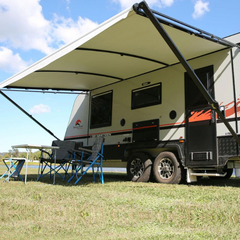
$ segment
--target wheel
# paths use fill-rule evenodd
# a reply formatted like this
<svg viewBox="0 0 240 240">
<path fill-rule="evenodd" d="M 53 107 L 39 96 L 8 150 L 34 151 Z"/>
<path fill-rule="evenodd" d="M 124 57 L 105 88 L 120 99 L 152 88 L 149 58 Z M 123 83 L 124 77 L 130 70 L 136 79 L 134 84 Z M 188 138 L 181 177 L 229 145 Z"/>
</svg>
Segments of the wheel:
<svg viewBox="0 0 240 240">
<path fill-rule="evenodd" d="M 156 158 L 154 162 L 153 169 L 154 179 L 155 177 L 156 182 L 160 183 L 173 184 L 178 184 L 181 182 L 183 174 L 183 169 L 176 157 L 172 152 L 161 152 Z"/>
<path fill-rule="evenodd" d="M 148 155 L 142 152 L 139 152 L 132 154 L 128 161 L 127 166 L 127 173 L 129 180 L 130 180 L 134 182 L 148 182 L 150 177 L 152 166 L 152 162 Z"/>
</svg>

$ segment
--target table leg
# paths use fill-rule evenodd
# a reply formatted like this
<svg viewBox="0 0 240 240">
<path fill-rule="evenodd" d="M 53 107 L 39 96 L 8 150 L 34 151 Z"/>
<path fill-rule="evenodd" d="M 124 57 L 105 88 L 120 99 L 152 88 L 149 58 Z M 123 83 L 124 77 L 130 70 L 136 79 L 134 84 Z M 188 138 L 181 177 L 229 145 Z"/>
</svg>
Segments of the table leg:
<svg viewBox="0 0 240 240">
<path fill-rule="evenodd" d="M 9 159 L 10 163 L 8 175 L 8 183 L 9 181 L 10 175 L 11 173 L 11 169 L 10 171 L 12 164 L 12 160 L 13 156 L 11 151 L 11 158 Z"/>
<path fill-rule="evenodd" d="M 56 151 L 54 148 L 54 171 L 53 184 L 55 184 L 55 176 L 56 162 Z"/>
<path fill-rule="evenodd" d="M 29 152 L 29 148 L 27 148 L 27 154 L 26 165 L 25 178 L 25 185 L 27 182 L 27 176 L 28 162 Z"/>
</svg>

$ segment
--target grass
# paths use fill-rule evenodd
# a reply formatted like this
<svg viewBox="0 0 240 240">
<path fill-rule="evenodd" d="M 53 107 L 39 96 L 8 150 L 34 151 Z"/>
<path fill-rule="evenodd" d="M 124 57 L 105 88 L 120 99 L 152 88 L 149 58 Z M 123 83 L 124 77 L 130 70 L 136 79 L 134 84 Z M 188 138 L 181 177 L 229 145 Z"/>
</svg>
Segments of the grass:
<svg viewBox="0 0 240 240">
<path fill-rule="evenodd" d="M 126 174 L 104 173 L 105 184 L 91 182 L 93 175 L 89 174 L 81 180 L 77 186 L 67 183 L 56 177 L 56 184 L 52 186 L 52 182 L 47 175 L 40 182 L 36 182 L 37 169 L 28 168 L 28 181 L 26 185 L 21 181 L 10 180 L 9 184 L 0 180 L 0 205 L 1 209 L 0 220 L 0 231 L 1 239 L 80 239 L 210 239 L 239 239 L 240 219 L 240 193 L 239 189 L 240 179 L 235 178 L 225 181 L 220 181 L 204 179 L 199 183 L 190 185 L 168 185 L 153 183 L 135 183 L 126 181 Z M 0 167 L 0 175 L 5 169 Z"/>
</svg>

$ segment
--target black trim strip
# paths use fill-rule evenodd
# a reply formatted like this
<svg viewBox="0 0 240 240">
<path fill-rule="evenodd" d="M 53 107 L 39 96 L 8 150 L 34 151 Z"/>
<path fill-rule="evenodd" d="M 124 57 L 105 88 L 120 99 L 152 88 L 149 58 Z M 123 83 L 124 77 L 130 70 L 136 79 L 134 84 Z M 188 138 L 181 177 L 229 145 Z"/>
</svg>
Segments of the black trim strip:
<svg viewBox="0 0 240 240">
<path fill-rule="evenodd" d="M 74 71 L 58 70 L 38 70 L 34 72 L 54 73 L 71 73 L 78 74 L 91 75 L 105 77 L 115 79 L 121 81 L 124 79 L 114 76 L 108 75 L 97 73 L 88 72 L 78 71 Z"/>
<path fill-rule="evenodd" d="M 123 132 L 119 132 L 113 133 L 110 135 L 114 136 L 126 134 L 132 134 L 132 131 L 127 131 Z"/>
<path fill-rule="evenodd" d="M 232 75 L 233 89 L 234 103 L 235 119 L 235 123 L 236 131 L 237 135 L 239 131 L 238 127 L 238 123 L 237 108 L 237 104 L 236 89 L 235 76 L 234 71 L 235 73 L 234 68 L 234 64 L 233 53 L 232 49 L 230 50 L 231 62 Z M 237 155 L 239 155 L 239 151 L 240 149 L 238 144 L 236 144 L 237 151 Z"/>
<path fill-rule="evenodd" d="M 89 134 L 88 136 L 78 137 L 70 137 L 64 138 L 64 141 L 67 140 L 65 141 L 69 140 L 73 140 L 82 139 L 86 139 L 90 138 Z"/>
<path fill-rule="evenodd" d="M 141 56 L 127 53 L 114 51 L 106 50 L 97 49 L 85 48 L 76 48 L 75 50 L 89 51 L 100 52 L 108 53 L 112 54 L 116 54 L 118 55 L 131 57 L 140 59 L 153 62 L 164 65 L 165 66 L 169 66 L 169 64 L 153 59 L 148 58 Z"/>
<path fill-rule="evenodd" d="M 232 48 L 230 51 L 231 59 L 231 63 L 232 77 L 233 89 L 234 103 L 235 119 L 236 120 L 235 125 L 236 129 L 236 133 L 238 133 L 238 123 L 237 119 L 238 121 L 237 112 L 237 102 L 236 91 L 235 76 L 234 71 L 235 73 L 234 68 L 234 64 L 233 55 Z"/>
<path fill-rule="evenodd" d="M 235 116 L 234 118 L 227 118 L 225 119 L 229 122 L 235 122 L 236 120 Z M 217 123 L 223 123 L 223 122 L 220 118 L 218 121 L 217 119 Z M 237 117 L 237 121 L 239 121 L 240 119 L 240 117 Z"/>
<path fill-rule="evenodd" d="M 183 127 L 185 127 L 185 124 L 182 124 L 178 125 L 168 126 L 160 127 L 160 130 L 164 130 L 177 129 Z"/>
</svg>

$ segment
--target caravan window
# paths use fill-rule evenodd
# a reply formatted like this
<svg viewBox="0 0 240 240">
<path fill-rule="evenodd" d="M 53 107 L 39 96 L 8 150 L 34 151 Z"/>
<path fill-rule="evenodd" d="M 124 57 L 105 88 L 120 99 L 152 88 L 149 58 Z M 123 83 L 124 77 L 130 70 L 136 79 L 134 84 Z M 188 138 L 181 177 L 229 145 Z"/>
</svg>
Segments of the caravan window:
<svg viewBox="0 0 240 240">
<path fill-rule="evenodd" d="M 93 96 L 92 98 L 91 105 L 91 123 L 90 128 L 97 128 L 102 127 L 111 126 L 112 120 L 112 91 L 108 92 Z"/>
<path fill-rule="evenodd" d="M 162 99 L 161 96 L 161 83 L 160 83 L 146 87 L 133 90 L 132 91 L 132 109 L 135 109 L 150 106 L 154 105 L 161 104 Z"/>
</svg>

